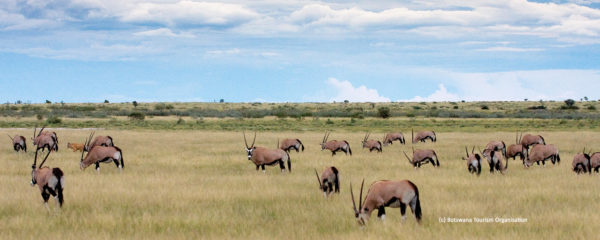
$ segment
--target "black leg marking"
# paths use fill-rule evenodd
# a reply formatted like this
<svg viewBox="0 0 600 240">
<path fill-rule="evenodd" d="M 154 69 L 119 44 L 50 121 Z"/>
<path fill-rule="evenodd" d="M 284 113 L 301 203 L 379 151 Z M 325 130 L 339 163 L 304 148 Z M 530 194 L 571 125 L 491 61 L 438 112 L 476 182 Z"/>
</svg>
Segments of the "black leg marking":
<svg viewBox="0 0 600 240">
<path fill-rule="evenodd" d="M 404 218 L 406 214 L 406 204 L 402 203 L 400 203 L 400 206 L 401 214 Z"/>
<path fill-rule="evenodd" d="M 284 161 L 280 160 L 277 162 L 279 162 L 280 168 L 281 170 L 285 170 L 285 168 Z"/>
<path fill-rule="evenodd" d="M 261 164 L 261 167 L 262 171 L 265 171 L 265 165 L 263 164 Z"/>
<path fill-rule="evenodd" d="M 99 162 L 96 162 L 95 164 L 95 168 L 97 171 L 100 167 L 100 166 Z"/>
<path fill-rule="evenodd" d="M 327 193 L 330 194 L 332 191 L 333 193 L 334 188 L 333 190 L 333 184 L 330 182 L 328 182 L 327 185 L 328 189 Z"/>
<path fill-rule="evenodd" d="M 335 189 L 336 190 L 334 191 L 339 193 L 339 180 L 335 179 L 337 180 L 334 182 Z"/>
<path fill-rule="evenodd" d="M 380 219 L 382 215 L 385 215 L 385 208 L 384 206 L 380 206 L 378 209 L 378 216 Z"/>
</svg>

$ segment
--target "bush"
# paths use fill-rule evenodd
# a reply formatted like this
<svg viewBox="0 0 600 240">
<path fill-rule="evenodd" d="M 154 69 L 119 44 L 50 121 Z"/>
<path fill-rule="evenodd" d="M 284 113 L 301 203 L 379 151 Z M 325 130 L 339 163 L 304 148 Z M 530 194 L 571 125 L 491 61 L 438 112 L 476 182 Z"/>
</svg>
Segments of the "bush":
<svg viewBox="0 0 600 240">
<path fill-rule="evenodd" d="M 573 99 L 568 99 L 564 101 L 566 106 L 570 107 L 574 106 L 575 102 Z"/>
<path fill-rule="evenodd" d="M 483 110 L 489 110 L 489 107 L 486 105 L 482 105 L 481 108 Z"/>
<path fill-rule="evenodd" d="M 326 124 L 331 125 L 335 123 L 330 119 L 327 119 Z"/>
<path fill-rule="evenodd" d="M 586 108 L 589 110 L 596 110 L 596 107 L 594 105 L 590 105 Z"/>
<path fill-rule="evenodd" d="M 145 119 L 145 117 L 144 113 L 138 112 L 133 112 L 127 116 L 131 119 L 129 120 L 137 120 L 141 121 Z"/>
<path fill-rule="evenodd" d="M 49 124 L 58 124 L 62 123 L 62 119 L 56 116 L 52 116 L 48 118 L 47 117 L 46 123 Z"/>
<path fill-rule="evenodd" d="M 37 120 L 43 120 L 43 118 L 44 118 L 42 114 L 37 114 L 36 117 Z"/>
<path fill-rule="evenodd" d="M 178 121 L 177 122 L 178 125 L 183 124 L 185 123 L 185 119 L 184 121 L 182 117 L 179 117 Z"/>
<path fill-rule="evenodd" d="M 137 101 L 133 101 L 132 103 L 135 109 L 138 105 L 138 102 Z"/>
<path fill-rule="evenodd" d="M 378 116 L 385 119 L 385 118 L 389 118 L 390 116 L 390 109 L 387 107 L 379 107 L 378 110 Z"/>
</svg>

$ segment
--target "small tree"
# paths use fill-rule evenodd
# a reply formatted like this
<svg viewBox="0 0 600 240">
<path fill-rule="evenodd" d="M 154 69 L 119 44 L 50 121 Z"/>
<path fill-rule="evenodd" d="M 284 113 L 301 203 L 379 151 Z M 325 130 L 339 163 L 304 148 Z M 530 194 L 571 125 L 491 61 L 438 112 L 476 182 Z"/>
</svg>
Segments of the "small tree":
<svg viewBox="0 0 600 240">
<path fill-rule="evenodd" d="M 378 110 L 378 116 L 385 119 L 385 118 L 389 118 L 390 116 L 390 109 L 387 107 L 379 107 Z"/>
<path fill-rule="evenodd" d="M 584 96 L 584 100 L 587 101 L 590 99 L 586 96 Z"/>
<path fill-rule="evenodd" d="M 137 101 L 133 101 L 132 103 L 135 109 L 138 105 L 138 102 Z"/>
<path fill-rule="evenodd" d="M 47 104 L 51 104 L 52 102 L 49 100 L 45 100 L 46 105 Z"/>
<path fill-rule="evenodd" d="M 575 100 L 571 99 L 568 99 L 564 101 L 566 106 L 569 107 L 571 107 L 575 104 Z"/>
<path fill-rule="evenodd" d="M 349 103 L 349 100 L 344 100 L 344 103 L 347 104 Z"/>
<path fill-rule="evenodd" d="M 220 103 L 224 103 L 224 99 L 220 99 L 219 101 Z"/>
<path fill-rule="evenodd" d="M 110 102 L 106 99 L 105 98 L 104 103 L 108 103 Z"/>
</svg>

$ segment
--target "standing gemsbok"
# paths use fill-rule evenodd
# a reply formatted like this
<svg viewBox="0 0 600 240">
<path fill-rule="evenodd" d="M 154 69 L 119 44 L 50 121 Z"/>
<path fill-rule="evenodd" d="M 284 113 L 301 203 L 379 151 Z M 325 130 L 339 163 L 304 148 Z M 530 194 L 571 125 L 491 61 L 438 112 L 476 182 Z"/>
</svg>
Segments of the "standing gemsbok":
<svg viewBox="0 0 600 240">
<path fill-rule="evenodd" d="M 583 153 L 576 154 L 573 159 L 572 164 L 572 170 L 578 174 L 583 173 L 581 172 L 591 174 L 592 170 L 591 163 L 591 158 L 589 154 L 585 152 L 585 147 L 582 152 Z"/>
<path fill-rule="evenodd" d="M 517 134 L 515 144 L 513 144 L 509 145 L 506 149 L 506 159 L 513 158 L 513 160 L 516 160 L 516 157 L 519 156 L 521 161 L 524 161 L 525 157 L 527 154 L 527 149 L 522 146 L 520 139 L 518 131 Z"/>
<path fill-rule="evenodd" d="M 479 150 L 481 155 L 486 159 L 489 165 L 490 169 L 490 173 L 494 173 L 495 170 L 500 172 L 501 174 L 505 174 L 508 168 L 508 159 L 504 158 L 504 156 L 500 150 L 497 150 L 493 148 L 487 148 L 483 150 L 483 152 Z M 506 163 L 502 166 L 502 160 Z"/>
<path fill-rule="evenodd" d="M 13 137 L 12 138 L 9 134 L 8 136 L 12 142 L 14 151 L 18 152 L 21 150 L 25 152 L 27 152 L 26 138 L 23 136 L 17 135 Z"/>
<path fill-rule="evenodd" d="M 252 146 L 248 146 L 244 131 L 245 149 L 248 155 L 248 160 L 252 161 L 256 166 L 257 172 L 260 166 L 262 169 L 263 173 L 265 173 L 265 165 L 273 165 L 279 163 L 280 168 L 282 172 L 285 172 L 285 167 L 284 162 L 287 161 L 288 171 L 291 172 L 291 160 L 288 152 L 278 148 L 276 149 L 269 149 L 262 147 L 256 147 L 254 146 L 256 138 L 256 132 L 255 132 L 253 141 L 251 145 Z"/>
<path fill-rule="evenodd" d="M 303 152 L 305 148 L 302 142 L 298 139 L 292 139 L 286 138 L 288 139 L 283 139 L 283 140 L 279 146 L 279 148 L 287 152 L 290 152 L 293 148 L 297 152 L 301 151 L 300 150 L 300 148 Z"/>
<path fill-rule="evenodd" d="M 368 138 L 370 135 L 370 133 L 366 133 L 366 134 L 362 141 L 362 147 L 365 148 L 369 149 L 370 152 L 374 151 L 372 150 L 377 150 L 380 154 L 382 151 L 382 144 L 380 141 L 376 140 L 368 139 Z"/>
<path fill-rule="evenodd" d="M 419 190 L 415 184 L 408 180 L 393 181 L 385 180 L 376 181 L 371 185 L 363 203 L 362 196 L 364 181 L 363 179 L 361 186 L 358 209 L 357 209 L 352 189 L 352 184 L 350 184 L 350 189 L 356 221 L 361 225 L 365 225 L 368 221 L 373 210 L 378 210 L 378 217 L 383 221 L 385 218 L 385 207 L 396 208 L 400 208 L 403 222 L 406 218 L 406 205 L 410 206 L 411 210 L 415 217 L 417 222 L 420 223 L 422 216 L 420 201 Z"/>
<path fill-rule="evenodd" d="M 393 141 L 398 141 L 402 144 L 404 145 L 406 142 L 403 134 L 398 132 L 399 133 L 388 133 L 384 135 L 383 145 L 386 146 L 393 143 Z"/>
<path fill-rule="evenodd" d="M 315 168 L 315 173 L 319 183 L 320 188 L 323 192 L 325 198 L 326 198 L 331 194 L 335 193 L 339 193 L 339 172 L 337 168 L 333 166 L 330 166 L 323 171 L 320 179 L 318 174 L 316 169 Z"/>
<path fill-rule="evenodd" d="M 89 165 L 95 164 L 95 169 L 99 174 L 100 168 L 100 163 L 107 163 L 114 162 L 120 172 L 124 167 L 124 161 L 122 151 L 121 149 L 115 146 L 95 146 L 88 151 L 84 158 L 85 151 L 82 151 L 80 165 L 81 170 L 85 170 Z M 85 142 L 84 146 L 88 146 L 93 136 L 93 132 Z"/>
<path fill-rule="evenodd" d="M 540 135 L 536 135 L 526 134 L 525 135 L 521 137 L 521 145 L 526 148 L 529 149 L 530 146 L 539 144 L 542 145 L 546 145 L 544 138 Z"/>
<path fill-rule="evenodd" d="M 438 157 L 435 151 L 431 149 L 419 149 L 415 150 L 413 147 L 413 156 L 412 160 L 403 150 L 403 152 L 405 156 L 408 160 L 410 164 L 414 166 L 415 169 L 420 167 L 420 166 L 424 164 L 431 163 L 434 167 L 438 167 L 440 166 Z"/>
<path fill-rule="evenodd" d="M 499 151 L 503 154 L 502 155 L 506 157 L 506 144 L 503 142 L 505 141 L 490 141 L 486 146 L 484 150 L 488 149 L 491 150 L 495 151 Z"/>
<path fill-rule="evenodd" d="M 36 150 L 34 158 L 34 162 L 32 166 L 32 170 L 31 174 L 32 176 L 31 185 L 33 186 L 37 184 L 41 192 L 41 195 L 44 201 L 44 205 L 48 211 L 50 210 L 47 203 L 50 196 L 51 195 L 56 198 L 57 204 L 62 207 L 64 200 L 63 192 L 64 184 L 64 174 L 60 168 L 55 168 L 43 167 L 44 163 L 52 151 L 48 151 L 48 152 L 43 160 L 38 167 L 36 166 L 38 151 L 40 150 Z"/>
<path fill-rule="evenodd" d="M 33 145 L 36 146 L 36 151 L 40 149 L 48 148 L 48 152 L 49 151 L 53 150 L 58 151 L 58 140 L 56 135 L 53 131 L 52 133 L 46 132 L 43 131 L 45 127 L 44 126 L 36 136 L 36 134 L 37 128 L 34 128 L 34 134 L 32 139 L 33 141 Z"/>
<path fill-rule="evenodd" d="M 480 175 L 482 167 L 481 164 L 481 156 L 478 154 L 474 153 L 474 146 L 471 153 L 470 156 L 466 146 L 465 147 L 466 157 L 462 157 L 462 159 L 467 161 L 468 171 L 473 174 L 473 173 L 477 173 L 478 177 Z"/>
<path fill-rule="evenodd" d="M 88 151 L 92 148 L 96 146 L 101 146 L 110 147 L 114 146 L 113 138 L 110 136 L 96 136 L 93 141 L 86 145 L 84 145 L 84 151 Z M 92 136 L 94 134 L 93 132 Z"/>
<path fill-rule="evenodd" d="M 599 172 L 600 166 L 600 152 L 594 152 L 590 157 L 590 169 L 592 169 L 597 173 Z"/>
<path fill-rule="evenodd" d="M 433 142 L 435 142 L 438 140 L 434 131 L 421 131 L 414 135 L 414 130 L 411 129 L 412 143 L 425 142 L 426 142 L 427 139 L 429 139 Z"/>
<path fill-rule="evenodd" d="M 337 150 L 338 151 L 343 151 L 347 156 L 348 152 L 352 156 L 352 152 L 350 148 L 349 143 L 345 140 L 339 141 L 335 140 L 327 141 L 329 136 L 330 132 L 326 132 L 321 144 L 320 144 L 322 149 L 321 150 L 327 149 L 331 151 L 332 155 L 336 155 Z"/>
<path fill-rule="evenodd" d="M 545 168 L 545 160 L 550 159 L 553 164 L 560 163 L 560 157 L 558 149 L 554 145 L 550 144 L 546 145 L 536 144 L 531 150 L 527 156 L 525 163 L 525 167 L 529 167 L 535 163 L 536 161 L 539 165 L 540 160 Z"/>
</svg>

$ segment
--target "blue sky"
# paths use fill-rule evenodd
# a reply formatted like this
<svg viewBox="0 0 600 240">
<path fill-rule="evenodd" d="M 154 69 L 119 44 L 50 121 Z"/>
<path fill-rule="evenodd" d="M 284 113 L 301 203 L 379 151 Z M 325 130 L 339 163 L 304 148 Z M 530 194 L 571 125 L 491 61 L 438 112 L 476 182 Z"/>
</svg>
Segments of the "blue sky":
<svg viewBox="0 0 600 240">
<path fill-rule="evenodd" d="M 424 1 L 316 1 L 294 0 L 217 1 L 165 0 L 146 1 L 128 0 L 4 0 L 0 7 L 0 102 L 29 101 L 101 102 L 107 99 L 112 102 L 137 101 L 214 101 L 222 98 L 229 102 L 285 102 L 386 101 L 529 100 L 560 100 L 568 98 L 600 99 L 600 0 L 544 1 L 509 0 L 505 1 L 488 0 L 476 1 L 448 0 Z"/>
</svg>

